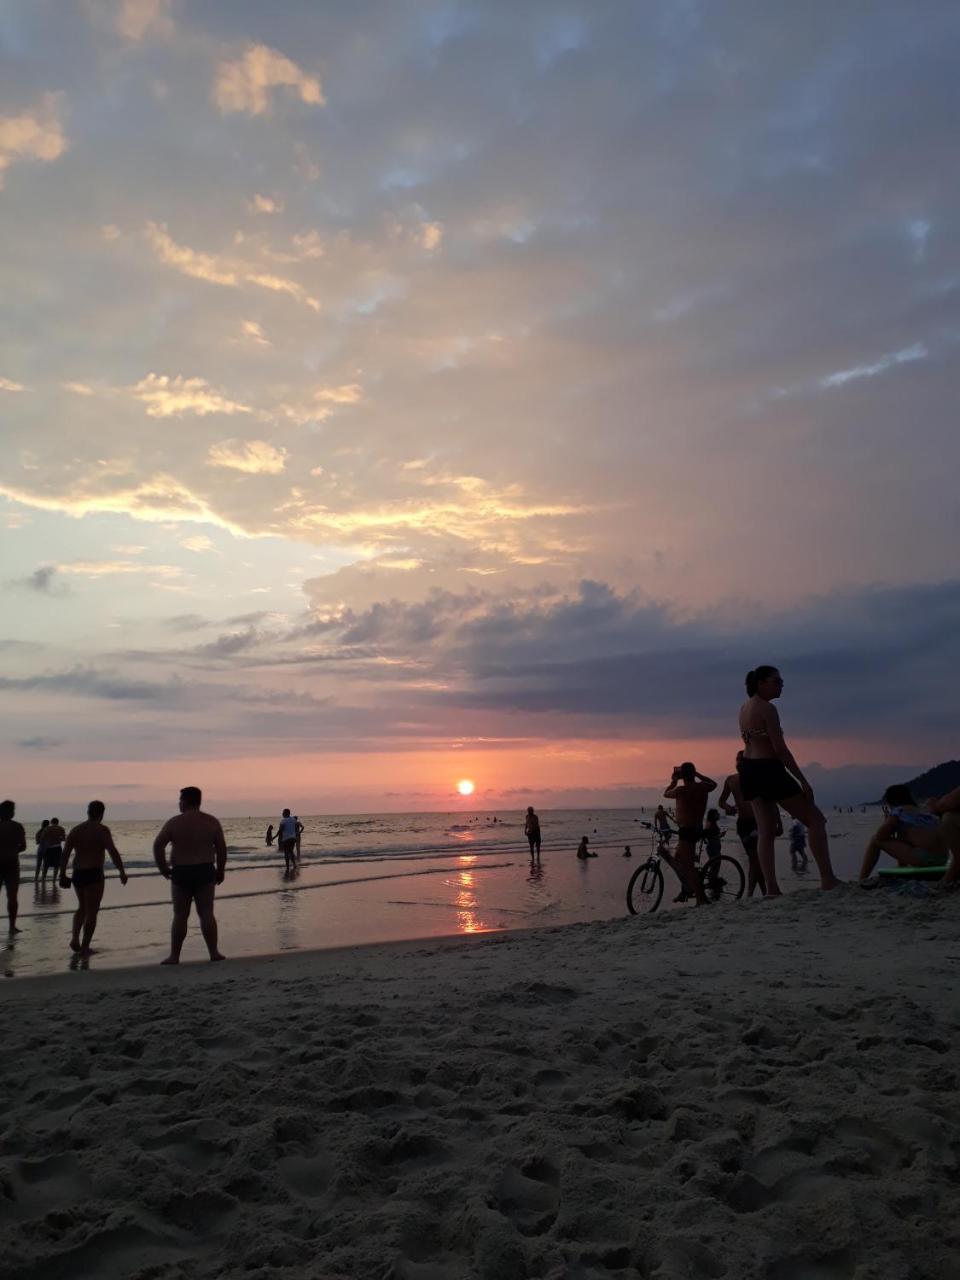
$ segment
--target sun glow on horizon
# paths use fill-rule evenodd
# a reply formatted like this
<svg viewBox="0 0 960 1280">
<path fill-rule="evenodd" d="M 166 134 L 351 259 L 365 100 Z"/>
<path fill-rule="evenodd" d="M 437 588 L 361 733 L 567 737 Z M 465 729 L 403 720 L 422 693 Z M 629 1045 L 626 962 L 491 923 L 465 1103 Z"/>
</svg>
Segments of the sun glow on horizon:
<svg viewBox="0 0 960 1280">
<path fill-rule="evenodd" d="M 456 789 L 461 796 L 467 797 L 473 794 L 475 789 L 475 783 L 469 779 L 460 779 L 456 785 Z"/>
</svg>

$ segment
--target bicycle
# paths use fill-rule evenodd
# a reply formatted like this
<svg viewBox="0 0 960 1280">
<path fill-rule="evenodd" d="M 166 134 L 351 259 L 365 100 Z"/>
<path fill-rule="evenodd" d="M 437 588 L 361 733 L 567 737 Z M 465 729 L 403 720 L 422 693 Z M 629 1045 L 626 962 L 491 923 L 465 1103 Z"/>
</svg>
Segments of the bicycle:
<svg viewBox="0 0 960 1280">
<path fill-rule="evenodd" d="M 672 868 L 673 860 L 669 853 L 668 842 L 663 833 L 658 831 L 651 834 L 651 853 L 647 860 L 636 869 L 627 884 L 626 901 L 629 914 L 651 913 L 657 911 L 663 896 L 665 883 L 661 863 L 665 859 Z M 702 857 L 705 850 L 705 839 L 700 839 L 695 854 L 695 864 L 704 893 L 710 901 L 736 900 L 742 898 L 745 888 L 745 874 L 737 858 L 723 854 L 703 862 Z M 684 902 L 692 897 L 681 881 L 681 891 L 677 901 Z"/>
</svg>

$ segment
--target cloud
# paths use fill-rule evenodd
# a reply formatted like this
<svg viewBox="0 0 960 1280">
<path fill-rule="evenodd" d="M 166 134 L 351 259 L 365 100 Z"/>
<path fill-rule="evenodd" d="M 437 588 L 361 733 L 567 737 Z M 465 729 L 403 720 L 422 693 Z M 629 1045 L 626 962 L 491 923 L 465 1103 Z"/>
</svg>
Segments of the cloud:
<svg viewBox="0 0 960 1280">
<path fill-rule="evenodd" d="M 53 564 L 47 564 L 39 567 L 25 579 L 18 580 L 15 585 L 25 587 L 40 594 L 52 595 L 62 593 L 63 587 L 57 578 L 58 566 Z"/>
<path fill-rule="evenodd" d="M 289 88 L 307 105 L 322 106 L 325 102 L 319 79 L 309 76 L 294 62 L 277 51 L 262 44 L 250 44 L 238 60 L 222 62 L 218 68 L 213 90 L 213 100 L 221 113 L 242 112 L 255 116 L 266 113 L 270 108 L 272 99 L 271 90 L 278 88 Z"/>
<path fill-rule="evenodd" d="M 303 286 L 293 280 L 270 273 L 254 272 L 249 272 L 246 277 L 248 282 L 261 288 L 275 292 L 285 293 L 317 312 L 321 311 L 321 304 L 317 299 L 311 296 Z"/>
<path fill-rule="evenodd" d="M 235 439 L 227 439 L 211 445 L 208 455 L 210 465 L 231 469 L 251 474 L 277 474 L 283 471 L 286 459 L 286 450 L 261 440 L 242 441 Z"/>
<path fill-rule="evenodd" d="M 26 388 L 19 383 L 4 377 L 0 377 L 0 391 L 15 393 L 23 392 Z"/>
<path fill-rule="evenodd" d="M 126 678 L 81 665 L 66 670 L 22 677 L 0 677 L 0 689 L 27 692 L 43 692 L 47 691 L 111 701 L 156 703 L 175 699 L 182 689 L 181 683 L 175 679 L 159 682 Z"/>
<path fill-rule="evenodd" d="M 103 560 L 101 561 L 77 561 L 60 563 L 57 567 L 59 572 L 83 577 L 96 578 L 120 575 L 146 575 L 159 579 L 171 579 L 181 577 L 184 571 L 178 566 L 126 560 Z"/>
<path fill-rule="evenodd" d="M 180 545 L 185 549 L 197 553 L 209 551 L 214 549 L 214 543 L 210 538 L 204 535 L 195 535 L 180 540 Z"/>
<path fill-rule="evenodd" d="M 146 405 L 148 417 L 165 418 L 189 413 L 201 417 L 213 414 L 225 414 L 252 413 L 251 407 L 231 400 L 211 387 L 200 377 L 185 378 L 181 374 L 173 377 L 151 373 L 129 389 L 133 397 Z"/>
<path fill-rule="evenodd" d="M 271 214 L 283 212 L 285 206 L 283 200 L 257 193 L 247 202 L 247 207 L 250 212 L 256 214 Z"/>
<path fill-rule="evenodd" d="M 64 744 L 64 740 L 59 738 L 40 736 L 27 738 L 18 740 L 15 745 L 20 749 L 31 751 L 45 751 L 54 749 Z"/>
<path fill-rule="evenodd" d="M 55 93 L 44 93 L 36 109 L 16 116 L 0 116 L 0 187 L 3 183 L 4 171 L 14 163 L 30 160 L 51 162 L 59 158 L 67 148 L 67 141 L 63 129 L 62 120 L 63 96 Z"/>
<path fill-rule="evenodd" d="M 85 397 L 92 397 L 97 394 L 94 388 L 84 383 L 76 381 L 68 381 L 63 383 L 64 389 L 74 394 Z"/>
<path fill-rule="evenodd" d="M 362 398 L 362 387 L 358 384 L 352 383 L 343 385 L 320 388 L 316 391 L 315 398 L 319 401 L 336 405 L 349 405 L 358 403 Z"/>
<path fill-rule="evenodd" d="M 50 493 L 40 493 L 21 487 L 0 483 L 0 494 L 29 507 L 41 510 L 63 512 L 76 517 L 97 513 L 122 513 L 153 523 L 189 521 L 213 524 L 240 536 L 246 536 L 244 528 L 213 509 L 206 500 L 174 477 L 161 472 L 133 485 L 123 483 L 111 490 L 98 483 L 96 476 L 74 478 L 73 490 Z"/>
<path fill-rule="evenodd" d="M 125 39 L 133 43 L 141 42 L 149 35 L 167 38 L 173 33 L 174 25 L 170 14 L 171 0 L 119 0 L 115 21 L 116 30 Z"/>
<path fill-rule="evenodd" d="M 186 275 L 225 287 L 236 287 L 239 282 L 235 271 L 222 264 L 216 256 L 194 250 L 176 243 L 170 235 L 165 224 L 158 224 L 151 221 L 147 223 L 144 234 L 148 242 L 162 261 Z"/>
<path fill-rule="evenodd" d="M 258 322 L 251 320 L 241 321 L 241 332 L 244 338 L 256 344 L 268 347 L 272 345 Z"/>
</svg>

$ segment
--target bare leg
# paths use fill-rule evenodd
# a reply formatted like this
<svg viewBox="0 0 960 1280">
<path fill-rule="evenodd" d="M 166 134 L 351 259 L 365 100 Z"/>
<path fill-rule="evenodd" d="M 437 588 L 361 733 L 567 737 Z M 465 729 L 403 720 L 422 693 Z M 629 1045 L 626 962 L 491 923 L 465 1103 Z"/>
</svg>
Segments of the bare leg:
<svg viewBox="0 0 960 1280">
<path fill-rule="evenodd" d="M 758 829 L 756 846 L 760 872 L 765 883 L 764 898 L 781 896 L 782 892 L 777 880 L 775 861 L 775 835 L 778 823 L 778 808 L 775 802 L 756 798 L 752 803 Z"/>
<path fill-rule="evenodd" d="M 86 888 L 74 884 L 76 894 L 78 902 L 78 906 L 73 916 L 71 937 L 69 945 L 73 952 L 79 952 L 81 947 L 80 936 L 86 914 L 85 898 Z"/>
<path fill-rule="evenodd" d="M 218 951 L 218 927 L 214 912 L 215 885 L 206 885 L 195 889 L 195 897 L 202 935 L 207 945 L 211 961 L 217 961 L 226 958 Z"/>
<path fill-rule="evenodd" d="M 808 796 L 802 794 L 793 796 L 782 801 L 782 807 L 794 818 L 799 820 L 807 829 L 810 849 L 821 875 L 821 889 L 828 890 L 837 887 L 841 882 L 834 874 L 830 857 L 825 818 L 822 812 Z"/>
<path fill-rule="evenodd" d="M 182 888 L 175 884 L 171 884 L 171 891 L 173 906 L 173 920 L 171 930 L 171 946 L 170 955 L 160 963 L 172 965 L 178 964 L 181 950 L 186 937 L 192 900 L 192 894 L 190 890 Z"/>
<path fill-rule="evenodd" d="M 679 840 L 673 859 L 674 869 L 681 881 L 682 886 L 696 899 L 697 905 L 706 905 L 708 901 L 702 887 L 695 865 L 695 847 L 691 842 L 684 840 Z"/>
<path fill-rule="evenodd" d="M 8 933 L 12 935 L 20 932 L 16 925 L 16 921 L 18 913 L 18 882 L 8 879 L 6 883 L 7 895 L 8 917 Z"/>
<path fill-rule="evenodd" d="M 99 909 L 105 887 L 104 880 L 84 888 L 84 898 L 85 914 L 82 941 L 80 955 L 91 955 L 91 941 L 96 928 Z"/>
<path fill-rule="evenodd" d="M 752 897 L 758 887 L 762 896 L 766 893 L 766 883 L 758 861 L 757 848 L 757 835 L 755 831 L 745 837 L 741 837 L 741 842 L 748 861 L 747 898 Z"/>
</svg>

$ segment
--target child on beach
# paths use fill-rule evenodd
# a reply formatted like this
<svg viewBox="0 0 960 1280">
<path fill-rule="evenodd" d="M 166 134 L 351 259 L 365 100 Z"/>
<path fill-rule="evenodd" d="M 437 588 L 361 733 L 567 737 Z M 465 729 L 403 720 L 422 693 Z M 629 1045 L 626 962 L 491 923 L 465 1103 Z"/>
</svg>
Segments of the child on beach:
<svg viewBox="0 0 960 1280">
<path fill-rule="evenodd" d="M 580 860 L 585 860 L 591 858 L 597 857 L 597 854 L 588 849 L 588 837 L 584 834 L 578 847 L 576 856 Z"/>
</svg>

